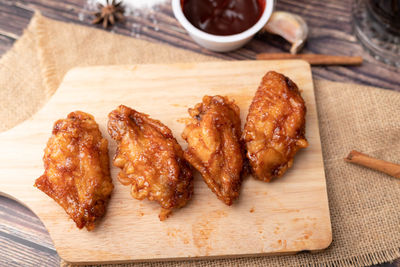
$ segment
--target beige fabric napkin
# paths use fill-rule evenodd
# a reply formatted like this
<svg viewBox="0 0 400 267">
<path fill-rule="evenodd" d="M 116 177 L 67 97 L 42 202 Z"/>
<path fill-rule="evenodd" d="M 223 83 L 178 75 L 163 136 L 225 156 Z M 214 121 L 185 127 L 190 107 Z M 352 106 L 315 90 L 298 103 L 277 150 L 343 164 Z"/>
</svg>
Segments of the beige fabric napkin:
<svg viewBox="0 0 400 267">
<path fill-rule="evenodd" d="M 333 231 L 333 243 L 326 251 L 314 254 L 304 253 L 292 256 L 255 257 L 251 258 L 173 262 L 126 264 L 118 266 L 172 266 L 183 265 L 208 266 L 236 265 L 251 266 L 285 266 L 308 265 L 331 266 L 335 265 L 348 266 L 364 266 L 392 260 L 400 257 L 400 180 L 371 170 L 345 163 L 343 159 L 351 149 L 356 149 L 380 158 L 400 163 L 400 93 L 352 84 L 346 84 L 315 80 L 315 87 L 328 190 Z M 0 60 L 0 130 L 6 130 L 26 119 L 43 106 L 56 89 L 63 76 L 70 68 L 78 66 L 116 64 L 159 63 L 217 60 L 213 58 L 168 46 L 157 44 L 109 33 L 104 31 L 51 20 L 36 13 L 24 34 L 10 51 Z M 65 267 L 69 264 L 62 262 Z"/>
</svg>

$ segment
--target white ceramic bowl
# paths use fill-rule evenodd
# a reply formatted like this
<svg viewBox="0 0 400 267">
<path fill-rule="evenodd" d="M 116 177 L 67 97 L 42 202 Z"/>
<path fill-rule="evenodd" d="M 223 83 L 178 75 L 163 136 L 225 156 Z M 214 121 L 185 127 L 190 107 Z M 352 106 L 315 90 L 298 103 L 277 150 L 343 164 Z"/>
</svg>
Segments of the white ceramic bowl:
<svg viewBox="0 0 400 267">
<path fill-rule="evenodd" d="M 223 36 L 215 35 L 204 32 L 195 27 L 188 21 L 183 12 L 181 4 L 181 0 L 172 0 L 172 7 L 174 14 L 176 18 L 186 30 L 195 42 L 204 47 L 210 50 L 218 52 L 226 52 L 238 49 L 247 43 L 257 32 L 261 30 L 263 26 L 267 23 L 273 11 L 275 3 L 275 0 L 266 0 L 266 6 L 262 15 L 256 24 L 247 30 L 241 33 L 233 35 Z"/>
</svg>

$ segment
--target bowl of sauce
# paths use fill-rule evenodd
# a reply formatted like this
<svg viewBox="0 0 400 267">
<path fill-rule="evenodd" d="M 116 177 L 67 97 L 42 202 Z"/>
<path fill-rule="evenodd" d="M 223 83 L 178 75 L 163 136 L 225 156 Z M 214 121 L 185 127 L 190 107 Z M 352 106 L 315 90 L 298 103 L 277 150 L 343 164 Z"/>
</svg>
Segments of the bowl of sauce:
<svg viewBox="0 0 400 267">
<path fill-rule="evenodd" d="M 204 47 L 210 50 L 220 52 L 228 52 L 239 48 L 248 42 L 268 21 L 272 13 L 274 6 L 274 0 L 172 0 L 172 6 L 174 14 L 176 18 L 186 30 L 195 42 Z"/>
</svg>

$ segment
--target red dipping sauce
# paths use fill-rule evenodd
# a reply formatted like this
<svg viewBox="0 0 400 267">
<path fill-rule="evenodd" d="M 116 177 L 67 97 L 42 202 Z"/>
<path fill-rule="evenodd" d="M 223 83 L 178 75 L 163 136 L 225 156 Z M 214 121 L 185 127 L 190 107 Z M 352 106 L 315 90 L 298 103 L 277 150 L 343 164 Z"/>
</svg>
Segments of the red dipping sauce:
<svg viewBox="0 0 400 267">
<path fill-rule="evenodd" d="M 183 12 L 185 16 L 193 26 L 203 31 L 211 34 L 224 36 L 238 34 L 250 28 L 255 25 L 262 15 L 266 4 L 265 0 L 181 0 Z"/>
</svg>

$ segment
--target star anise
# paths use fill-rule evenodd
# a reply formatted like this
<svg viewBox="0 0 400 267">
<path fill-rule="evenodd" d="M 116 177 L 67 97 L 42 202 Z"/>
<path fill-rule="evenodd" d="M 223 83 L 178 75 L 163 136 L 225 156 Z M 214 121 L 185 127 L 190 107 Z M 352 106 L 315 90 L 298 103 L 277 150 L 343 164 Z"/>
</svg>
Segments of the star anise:
<svg viewBox="0 0 400 267">
<path fill-rule="evenodd" d="M 123 14 L 124 14 L 124 8 L 122 4 L 122 1 L 118 2 L 114 0 L 110 3 L 111 0 L 106 0 L 106 4 L 104 5 L 99 3 L 98 6 L 99 11 L 98 11 L 94 13 L 95 18 L 92 22 L 92 24 L 98 24 L 102 23 L 103 27 L 106 28 L 111 25 L 118 21 L 123 21 L 125 18 Z"/>
</svg>

